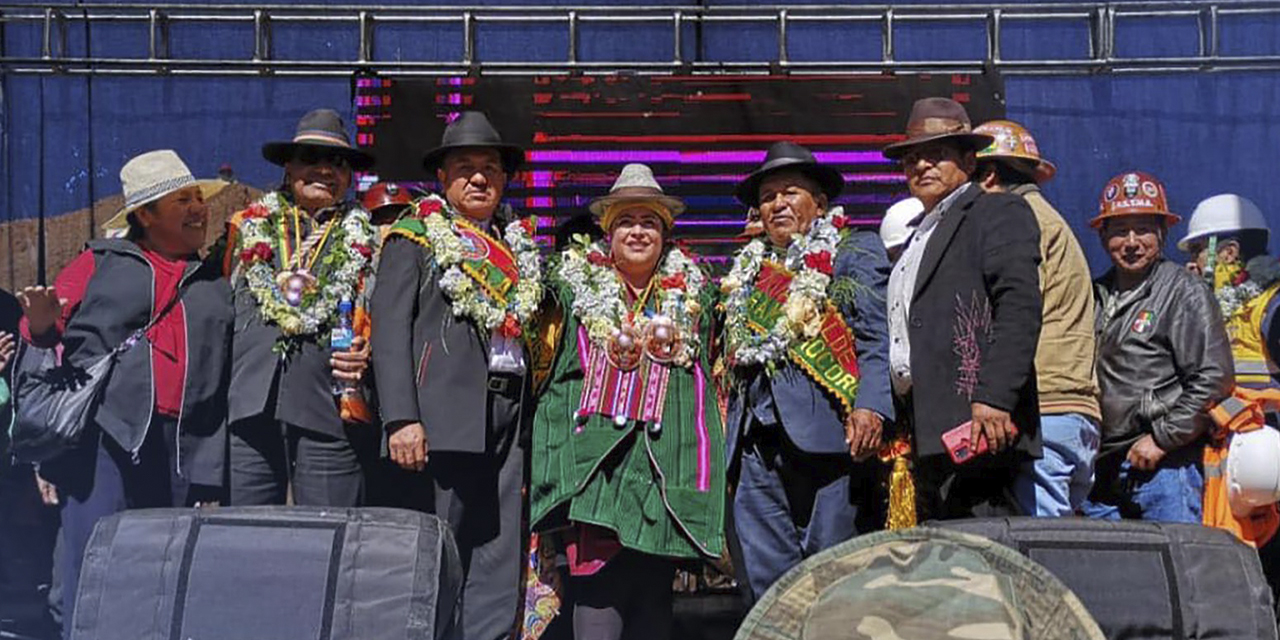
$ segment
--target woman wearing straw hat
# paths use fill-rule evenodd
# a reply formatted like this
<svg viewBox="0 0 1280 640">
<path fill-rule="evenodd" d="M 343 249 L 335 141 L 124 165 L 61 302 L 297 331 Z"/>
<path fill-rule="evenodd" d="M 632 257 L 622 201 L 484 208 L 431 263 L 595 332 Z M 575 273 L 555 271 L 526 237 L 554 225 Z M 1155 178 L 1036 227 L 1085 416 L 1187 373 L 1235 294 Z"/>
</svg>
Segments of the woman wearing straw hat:
<svg viewBox="0 0 1280 640">
<path fill-rule="evenodd" d="M 126 206 L 104 225 L 104 230 L 126 230 L 125 238 L 97 240 L 60 272 L 53 287 L 27 287 L 18 294 L 25 315 L 20 326 L 24 340 L 37 348 L 61 347 L 63 360 L 78 365 L 91 364 L 150 323 L 144 339 L 122 353 L 111 375 L 93 419 L 76 447 L 41 465 L 40 474 L 58 486 L 61 494 L 64 544 L 61 562 L 65 620 L 71 620 L 82 554 L 97 520 L 125 509 L 182 506 L 220 500 L 226 450 L 224 429 L 228 352 L 232 322 L 229 287 L 217 269 L 201 260 L 198 253 L 205 243 L 208 208 L 203 201 L 226 183 L 196 180 L 174 151 L 158 149 L 130 159 L 120 171 Z"/>
<path fill-rule="evenodd" d="M 295 505 L 358 507 L 365 501 L 366 473 L 376 461 L 380 435 L 358 391 L 369 358 L 364 336 L 356 336 L 351 350 L 330 350 L 330 330 L 339 325 L 342 303 L 347 302 L 358 330 L 362 318 L 364 285 L 377 241 L 367 211 L 348 196 L 354 170 L 372 167 L 373 157 L 350 144 L 342 119 L 331 109 L 316 109 L 301 117 L 293 140 L 267 143 L 261 148 L 265 159 L 284 168 L 283 185 L 233 216 L 228 224 L 224 265 L 233 286 L 236 316 L 229 408 L 230 442 L 230 499 L 236 505 L 284 504 L 290 491 Z"/>
<path fill-rule="evenodd" d="M 674 217 L 685 209 L 680 199 L 665 195 L 645 164 L 625 166 L 609 194 L 592 202 L 590 209 L 608 235 L 604 242 L 590 243 L 584 238 L 561 254 L 548 282 L 565 314 L 547 390 L 540 400 L 534 421 L 530 492 L 532 524 L 539 529 L 565 528 L 576 639 L 670 638 L 673 574 L 676 561 L 719 557 L 722 549 L 725 496 L 724 439 L 707 357 L 715 288 L 689 255 L 670 241 Z"/>
</svg>

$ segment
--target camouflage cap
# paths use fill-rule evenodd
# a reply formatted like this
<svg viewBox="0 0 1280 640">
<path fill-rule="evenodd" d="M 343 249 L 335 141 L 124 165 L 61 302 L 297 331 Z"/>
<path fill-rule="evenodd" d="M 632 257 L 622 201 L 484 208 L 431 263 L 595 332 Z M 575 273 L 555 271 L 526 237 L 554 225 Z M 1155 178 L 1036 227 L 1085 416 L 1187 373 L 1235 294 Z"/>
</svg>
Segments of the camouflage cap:
<svg viewBox="0 0 1280 640">
<path fill-rule="evenodd" d="M 1012 549 L 974 535 L 926 527 L 920 527 L 860 536 L 813 556 L 782 577 L 753 608 L 735 635 L 736 640 L 928 640 L 938 639 L 1027 640 L 1104 640 L 1105 636 L 1076 596 L 1046 569 Z"/>
</svg>

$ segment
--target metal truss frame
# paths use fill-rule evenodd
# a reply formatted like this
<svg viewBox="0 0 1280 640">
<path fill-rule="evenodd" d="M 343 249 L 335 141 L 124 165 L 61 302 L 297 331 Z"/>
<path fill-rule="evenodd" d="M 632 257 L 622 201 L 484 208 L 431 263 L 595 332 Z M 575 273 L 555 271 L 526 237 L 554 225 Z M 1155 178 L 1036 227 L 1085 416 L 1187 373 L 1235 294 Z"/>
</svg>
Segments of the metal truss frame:
<svg viewBox="0 0 1280 640">
<path fill-rule="evenodd" d="M 402 76 L 582 74 L 632 73 L 641 74 L 792 73 L 819 74 L 971 72 L 994 69 L 1008 75 L 1035 75 L 1194 71 L 1280 70 L 1280 54 L 1224 55 L 1220 50 L 1223 22 L 1266 16 L 1280 19 L 1280 0 L 1167 0 L 1146 2 L 1086 2 L 962 5 L 849 5 L 612 7 L 416 6 L 90 3 L 86 4 L 0 4 L 0 74 L 348 76 L 356 72 Z M 580 44 L 584 24 L 662 24 L 671 29 L 673 47 L 669 61 L 602 61 L 581 59 Z M 563 25 L 568 45 L 562 61 L 488 61 L 477 58 L 478 26 L 489 23 L 533 23 Z M 880 32 L 880 59 L 800 61 L 789 56 L 788 29 L 814 23 L 871 25 Z M 986 57 L 972 60 L 904 60 L 897 54 L 895 38 L 906 25 L 924 23 L 981 24 L 986 36 Z M 772 61 L 748 62 L 688 59 L 685 40 L 702 32 L 699 27 L 719 23 L 764 24 L 776 27 L 777 53 Z M 463 47 L 458 60 L 378 60 L 374 45 L 380 25 L 451 24 L 461 30 Z M 1088 50 L 1084 57 L 1053 59 L 1012 59 L 1002 56 L 1002 41 L 1010 26 L 1028 21 L 1069 26 L 1087 32 Z M 252 54 L 244 59 L 171 57 L 170 30 L 174 24 L 252 24 Z M 1195 55 L 1134 57 L 1117 54 L 1117 26 L 1129 21 L 1180 19 L 1196 26 Z M 282 57 L 273 48 L 273 26 L 302 24 L 344 25 L 359 35 L 349 56 L 323 60 Z M 133 23 L 147 26 L 147 55 L 136 57 L 70 56 L 69 35 L 75 27 L 103 23 Z M 8 54 L 3 35 L 8 26 L 39 24 L 41 44 L 39 56 Z"/>
</svg>

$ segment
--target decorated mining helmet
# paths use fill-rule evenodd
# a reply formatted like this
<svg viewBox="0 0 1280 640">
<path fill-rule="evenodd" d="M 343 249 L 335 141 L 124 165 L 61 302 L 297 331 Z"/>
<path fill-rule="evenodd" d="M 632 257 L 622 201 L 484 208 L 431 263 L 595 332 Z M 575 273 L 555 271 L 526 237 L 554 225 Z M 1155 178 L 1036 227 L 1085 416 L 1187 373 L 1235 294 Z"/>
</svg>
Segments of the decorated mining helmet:
<svg viewBox="0 0 1280 640">
<path fill-rule="evenodd" d="M 1090 226 L 1096 229 L 1101 227 L 1106 220 L 1113 218 L 1140 215 L 1154 215 L 1162 218 L 1165 228 L 1171 227 L 1182 218 L 1169 210 L 1166 192 L 1163 184 L 1152 175 L 1137 171 L 1131 171 L 1113 177 L 1104 188 L 1099 201 L 1099 214 L 1090 221 Z"/>
<path fill-rule="evenodd" d="M 991 144 L 976 153 L 976 157 L 980 160 L 987 159 L 992 160 L 1009 159 L 1025 161 L 1033 170 L 1032 176 L 1037 184 L 1051 180 L 1056 173 L 1056 165 L 1041 157 L 1036 141 L 1022 125 L 1008 120 L 993 120 L 976 127 L 974 133 L 988 134 L 994 138 Z"/>
<path fill-rule="evenodd" d="M 412 200 L 408 191 L 391 182 L 377 182 L 364 193 L 361 202 L 365 209 L 372 212 L 383 207 L 394 206 L 408 206 Z"/>
<path fill-rule="evenodd" d="M 1264 244 L 1269 238 L 1270 230 L 1265 217 L 1257 205 L 1248 199 L 1235 194 L 1219 194 L 1203 200 L 1197 205 L 1188 221 L 1188 234 L 1178 242 L 1178 249 L 1189 252 L 1191 243 L 1213 236 L 1251 231 L 1261 233 Z"/>
<path fill-rule="evenodd" d="M 1238 517 L 1246 516 L 1253 508 L 1274 503 L 1280 500 L 1280 431 L 1266 427 L 1247 432 L 1233 433 L 1229 447 L 1226 468 L 1226 482 L 1228 490 L 1228 501 L 1233 513 Z"/>
</svg>

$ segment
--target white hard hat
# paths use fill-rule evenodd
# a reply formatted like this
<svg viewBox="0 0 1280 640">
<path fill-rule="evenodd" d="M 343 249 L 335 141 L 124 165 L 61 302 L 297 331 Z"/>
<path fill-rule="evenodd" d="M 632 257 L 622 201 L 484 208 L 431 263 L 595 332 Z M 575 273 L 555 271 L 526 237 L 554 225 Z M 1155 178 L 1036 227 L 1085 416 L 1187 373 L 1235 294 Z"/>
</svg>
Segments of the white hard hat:
<svg viewBox="0 0 1280 640">
<path fill-rule="evenodd" d="M 923 204 L 918 198 L 910 197 L 897 202 L 888 209 L 883 218 L 879 229 L 879 233 L 886 250 L 904 245 L 910 237 L 914 228 L 909 224 L 925 210 Z"/>
<path fill-rule="evenodd" d="M 1252 431 L 1233 434 L 1229 446 L 1225 478 L 1228 489 L 1228 500 L 1234 515 L 1242 517 L 1255 507 L 1262 506 L 1280 501 L 1280 432 L 1270 427 L 1264 427 Z"/>
<path fill-rule="evenodd" d="M 1178 248 L 1183 251 L 1188 251 L 1188 244 L 1193 241 L 1215 235 L 1253 230 L 1262 232 L 1265 238 L 1269 239 L 1269 227 L 1263 214 L 1257 205 L 1248 199 L 1235 194 L 1219 194 L 1201 201 L 1195 208 L 1188 222 L 1188 233 L 1178 244 Z"/>
</svg>

